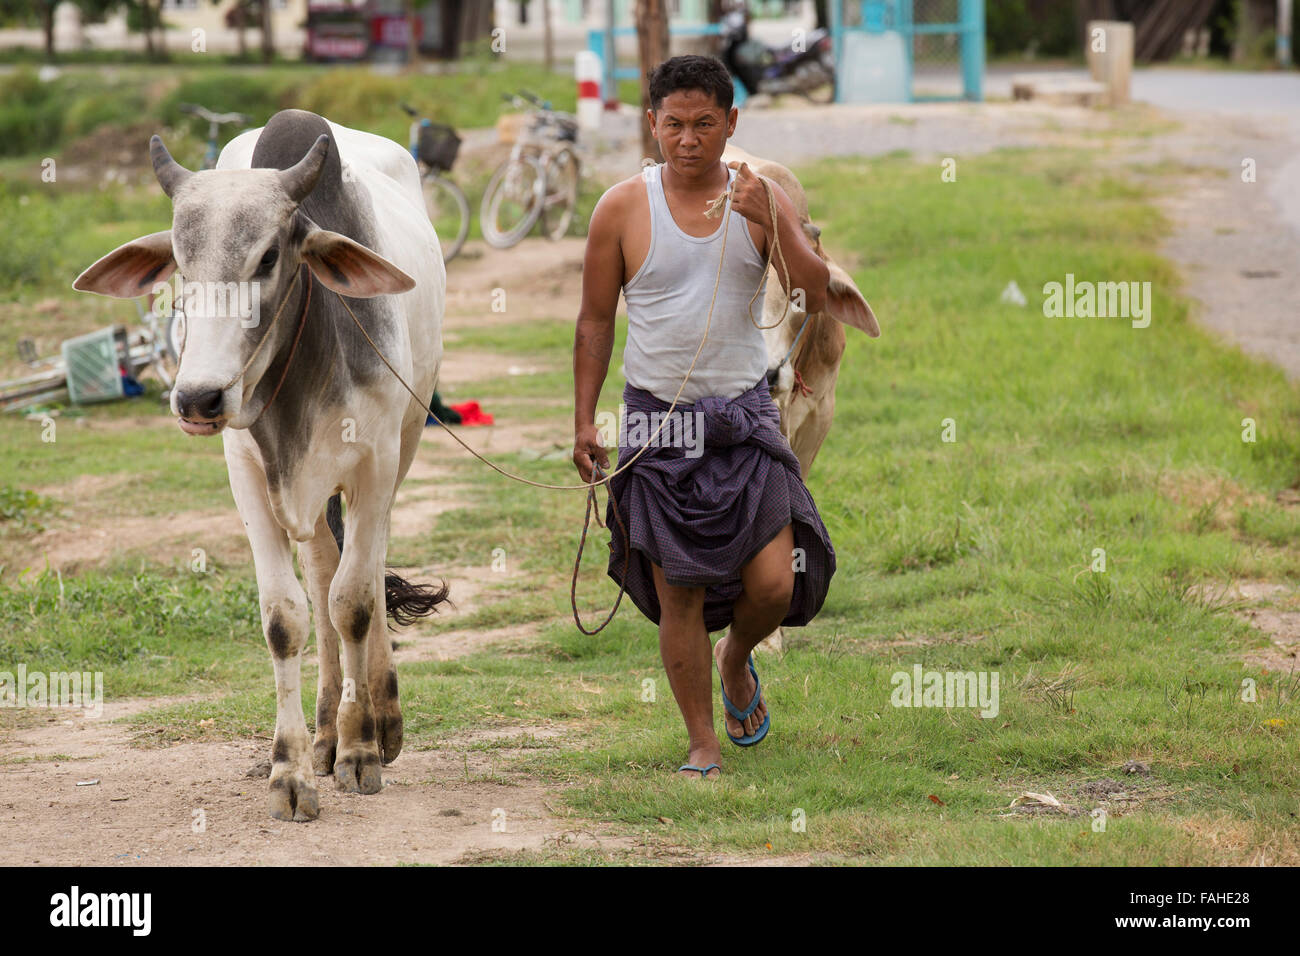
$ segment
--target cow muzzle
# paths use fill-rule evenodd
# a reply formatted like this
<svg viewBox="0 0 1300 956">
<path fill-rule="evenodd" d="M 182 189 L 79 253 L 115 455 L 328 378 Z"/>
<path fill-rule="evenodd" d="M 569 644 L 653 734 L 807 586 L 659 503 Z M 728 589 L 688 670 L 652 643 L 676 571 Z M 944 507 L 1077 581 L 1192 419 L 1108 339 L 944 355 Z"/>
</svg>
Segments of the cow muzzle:
<svg viewBox="0 0 1300 956">
<path fill-rule="evenodd" d="M 226 392 L 219 388 L 182 388 L 178 386 L 172 393 L 172 407 L 178 418 L 178 425 L 186 434 L 198 436 L 215 435 L 222 431 L 229 420 Z"/>
</svg>

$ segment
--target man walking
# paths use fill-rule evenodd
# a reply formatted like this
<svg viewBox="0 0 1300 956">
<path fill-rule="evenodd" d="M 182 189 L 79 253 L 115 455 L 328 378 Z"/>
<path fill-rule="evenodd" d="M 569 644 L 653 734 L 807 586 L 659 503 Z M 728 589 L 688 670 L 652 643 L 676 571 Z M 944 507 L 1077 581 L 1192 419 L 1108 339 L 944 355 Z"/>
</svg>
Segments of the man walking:
<svg viewBox="0 0 1300 956">
<path fill-rule="evenodd" d="M 806 240 L 790 198 L 770 180 L 779 215 L 773 224 L 763 182 L 744 164 L 723 165 L 720 158 L 738 119 L 730 76 L 722 63 L 713 57 L 681 56 L 664 61 L 651 75 L 649 121 L 665 161 L 607 190 L 593 211 L 584 261 L 582 301 L 575 336 L 575 464 L 584 481 L 591 481 L 594 460 L 607 472 L 610 464 L 593 420 L 611 355 L 619 293 L 626 297 L 629 325 L 625 354 L 625 416 L 649 427 L 626 427 L 626 444 L 620 441 L 619 462 L 626 462 L 648 441 L 652 446 L 610 484 L 628 535 L 624 540 L 611 513 L 610 576 L 620 581 L 627 556 L 626 591 L 640 610 L 659 626 L 661 656 L 689 735 L 687 762 L 677 772 L 689 777 L 717 777 L 722 750 L 713 725 L 709 632 L 730 628 L 712 651 L 724 696 L 726 734 L 736 745 L 750 746 L 765 738 L 772 723 L 750 651 L 778 626 L 803 626 L 819 611 L 835 569 L 835 553 L 788 443 L 779 430 L 779 413 L 766 385 L 767 357 L 759 314 L 750 319 L 749 304 L 756 289 L 765 288 L 767 251 L 777 229 L 792 290 L 801 290 L 807 311 L 823 309 L 830 273 Z M 719 279 L 723 232 L 703 211 L 734 182 L 732 207 Z M 672 417 L 652 443 L 650 439 L 686 376 L 704 333 L 716 281 L 717 294 L 707 339 Z"/>
</svg>

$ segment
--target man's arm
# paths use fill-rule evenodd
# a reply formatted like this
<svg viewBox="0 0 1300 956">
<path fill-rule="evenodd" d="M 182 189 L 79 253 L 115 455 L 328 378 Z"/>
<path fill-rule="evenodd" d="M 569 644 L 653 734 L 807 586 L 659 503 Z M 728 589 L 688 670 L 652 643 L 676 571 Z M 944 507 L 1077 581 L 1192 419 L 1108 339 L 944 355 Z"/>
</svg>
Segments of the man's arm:
<svg viewBox="0 0 1300 956">
<path fill-rule="evenodd" d="M 773 255 L 772 266 L 787 295 L 794 289 L 803 289 L 803 305 L 807 314 L 822 311 L 825 307 L 830 276 L 826 264 L 815 252 L 804 233 L 793 203 L 780 185 L 765 177 L 760 177 L 745 165 L 737 163 L 736 192 L 733 209 L 763 227 L 767 244 L 764 253 L 773 246 L 773 231 L 769 203 L 761 181 L 766 181 L 771 187 L 777 207 L 780 250 L 788 269 L 789 283 L 778 258 Z"/>
<path fill-rule="evenodd" d="M 594 420 L 598 398 L 606 376 L 614 342 L 616 311 L 624 273 L 624 262 L 621 249 L 622 205 L 614 187 L 604 194 L 593 212 L 589 227 L 582 276 L 582 298 L 575 331 L 573 367 L 575 383 L 575 442 L 573 460 L 584 482 L 591 482 L 593 458 L 608 472 L 609 461 L 607 452 L 600 443 Z"/>
</svg>

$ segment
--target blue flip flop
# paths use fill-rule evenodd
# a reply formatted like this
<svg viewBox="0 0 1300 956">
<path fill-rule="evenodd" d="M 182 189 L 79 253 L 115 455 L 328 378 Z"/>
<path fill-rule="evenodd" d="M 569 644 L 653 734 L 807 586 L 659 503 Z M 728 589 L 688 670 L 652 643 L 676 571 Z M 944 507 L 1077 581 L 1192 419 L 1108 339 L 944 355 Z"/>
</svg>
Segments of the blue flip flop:
<svg viewBox="0 0 1300 956">
<path fill-rule="evenodd" d="M 756 685 L 754 695 L 747 708 L 743 711 L 738 710 L 728 697 L 720 677 L 720 684 L 724 705 L 729 714 L 742 724 L 754 712 L 761 700 L 761 683 L 757 674 L 751 653 L 748 662 L 748 666 Z M 765 716 L 763 721 L 759 728 L 751 735 L 743 737 L 733 737 L 728 730 L 726 735 L 735 745 L 745 747 L 754 745 L 761 741 L 768 733 L 771 723 L 771 716 L 769 711 Z"/>
<path fill-rule="evenodd" d="M 685 764 L 679 767 L 679 772 L 683 770 L 699 771 L 703 779 L 708 779 L 708 771 L 715 768 L 721 770 L 720 766 L 716 763 L 711 763 L 705 767 L 701 767 L 690 764 Z"/>
</svg>

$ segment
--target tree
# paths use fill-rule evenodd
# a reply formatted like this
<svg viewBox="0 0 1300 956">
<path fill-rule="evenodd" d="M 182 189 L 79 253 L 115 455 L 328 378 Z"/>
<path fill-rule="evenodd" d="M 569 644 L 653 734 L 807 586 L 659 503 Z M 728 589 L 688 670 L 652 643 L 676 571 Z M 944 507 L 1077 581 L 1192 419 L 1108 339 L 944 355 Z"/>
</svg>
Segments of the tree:
<svg viewBox="0 0 1300 956">
<path fill-rule="evenodd" d="M 157 0 L 153 6 L 148 0 L 137 0 L 142 15 L 141 28 L 144 34 L 147 54 L 152 58 L 161 58 L 165 56 L 165 32 L 162 15 L 162 0 Z M 155 49 L 154 36 L 157 32 L 157 45 Z"/>
<path fill-rule="evenodd" d="M 717 24 L 721 22 L 725 13 L 732 7 L 732 0 L 708 0 L 706 15 L 706 23 Z M 723 43 L 721 35 L 715 35 L 710 38 L 710 48 L 715 56 L 721 56 L 723 49 Z"/>
<path fill-rule="evenodd" d="M 44 37 L 45 59 L 52 62 L 57 58 L 54 43 L 54 8 L 59 0 L 0 0 L 0 15 L 7 21 L 29 22 L 34 18 L 40 22 Z"/>
<path fill-rule="evenodd" d="M 664 0 L 636 0 L 636 24 L 640 70 L 641 102 L 643 114 L 650 109 L 649 86 L 649 77 L 654 68 L 669 57 L 669 36 L 667 11 Z M 643 120 L 641 141 L 643 155 L 662 162 L 662 156 L 647 122 Z"/>
<path fill-rule="evenodd" d="M 242 60 L 247 57 L 247 46 L 246 29 L 250 22 L 255 19 L 252 12 L 253 4 L 252 0 L 239 0 L 226 12 L 224 20 L 227 28 L 236 30 L 238 55 Z M 215 6 L 220 6 L 225 0 L 209 0 Z"/>
<path fill-rule="evenodd" d="M 40 22 L 44 38 L 45 58 L 51 62 L 57 60 L 54 39 L 54 11 L 60 0 L 0 0 L 0 18 L 7 22 L 13 21 L 28 22 L 33 18 Z M 98 19 L 118 4 L 121 0 L 73 0 L 86 18 Z"/>
<path fill-rule="evenodd" d="M 420 56 L 419 47 L 418 26 L 419 20 L 416 8 L 416 0 L 404 0 L 404 4 L 407 23 L 407 69 L 413 72 L 417 70 Z"/>
</svg>

